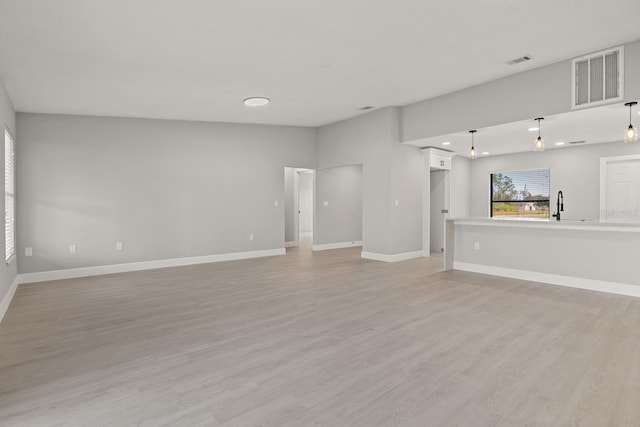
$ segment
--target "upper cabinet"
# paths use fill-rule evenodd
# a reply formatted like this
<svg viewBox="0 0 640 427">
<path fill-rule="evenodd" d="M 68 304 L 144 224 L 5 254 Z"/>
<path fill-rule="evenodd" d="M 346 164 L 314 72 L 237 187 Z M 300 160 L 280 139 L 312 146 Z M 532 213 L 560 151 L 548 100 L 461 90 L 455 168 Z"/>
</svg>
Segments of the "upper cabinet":
<svg viewBox="0 0 640 427">
<path fill-rule="evenodd" d="M 432 148 L 422 149 L 423 154 L 428 158 L 429 164 L 431 170 L 451 170 L 452 161 L 453 153 L 437 149 Z"/>
</svg>

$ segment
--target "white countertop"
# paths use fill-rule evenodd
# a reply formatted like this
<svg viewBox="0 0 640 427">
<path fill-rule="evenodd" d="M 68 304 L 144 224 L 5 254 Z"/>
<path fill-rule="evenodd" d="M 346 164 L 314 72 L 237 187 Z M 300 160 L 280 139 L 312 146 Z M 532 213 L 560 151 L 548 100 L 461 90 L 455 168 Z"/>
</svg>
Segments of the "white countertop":
<svg viewBox="0 0 640 427">
<path fill-rule="evenodd" d="M 477 218 L 461 218 L 457 219 L 450 219 L 446 221 L 451 221 L 456 225 L 489 226 L 498 227 L 530 228 L 535 229 L 540 228 L 544 229 L 565 230 L 606 231 L 619 232 L 627 232 L 640 233 L 640 223 L 623 223 L 575 220 L 568 219 L 559 221 L 553 220 L 512 219 Z"/>
</svg>

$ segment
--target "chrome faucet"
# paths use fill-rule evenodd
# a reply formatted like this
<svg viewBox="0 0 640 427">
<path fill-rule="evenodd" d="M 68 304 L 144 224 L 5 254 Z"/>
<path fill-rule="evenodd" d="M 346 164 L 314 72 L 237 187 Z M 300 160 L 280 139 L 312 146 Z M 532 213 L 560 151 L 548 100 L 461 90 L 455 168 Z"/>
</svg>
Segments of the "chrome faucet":
<svg viewBox="0 0 640 427">
<path fill-rule="evenodd" d="M 560 212 L 564 212 L 564 204 L 563 195 L 562 191 L 558 191 L 557 199 L 556 212 L 552 216 L 556 218 L 557 222 L 561 220 L 561 216 Z"/>
</svg>

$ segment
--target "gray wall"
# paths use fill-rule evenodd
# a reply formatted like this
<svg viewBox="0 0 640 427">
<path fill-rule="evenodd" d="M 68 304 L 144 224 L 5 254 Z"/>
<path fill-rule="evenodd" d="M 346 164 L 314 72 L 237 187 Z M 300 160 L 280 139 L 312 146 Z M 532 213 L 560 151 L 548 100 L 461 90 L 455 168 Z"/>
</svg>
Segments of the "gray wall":
<svg viewBox="0 0 640 427">
<path fill-rule="evenodd" d="M 390 243 L 390 254 L 397 254 L 418 251 L 422 250 L 422 195 L 423 187 L 422 176 L 424 159 L 420 150 L 415 147 L 398 144 L 397 139 L 393 138 L 391 146 L 392 150 L 392 160 L 390 172 L 391 176 L 391 189 L 389 205 L 391 210 L 390 217 L 391 224 L 389 229 Z M 392 135 L 396 135 L 395 127 Z M 396 207 L 395 200 L 399 202 Z"/>
<path fill-rule="evenodd" d="M 314 237 L 314 244 L 324 244 L 362 241 L 362 165 L 357 165 L 348 166 L 326 169 L 321 169 L 316 172 L 316 227 Z M 323 204 L 328 201 L 327 207 Z"/>
<path fill-rule="evenodd" d="M 450 175 L 451 188 L 450 209 L 449 218 L 466 218 L 470 216 L 470 191 L 471 179 L 470 170 L 472 162 L 465 157 L 455 156 L 452 160 L 452 169 Z"/>
<path fill-rule="evenodd" d="M 571 60 L 566 60 L 444 95 L 405 106 L 402 110 L 403 124 L 402 129 L 403 141 L 408 141 L 445 134 L 552 115 L 571 111 Z M 625 100 L 634 101 L 640 98 L 640 40 L 625 45 Z"/>
<path fill-rule="evenodd" d="M 0 157 L 2 159 L 2 176 L 4 176 L 4 130 L 5 126 L 9 130 L 13 137 L 17 148 L 20 148 L 16 126 L 16 116 L 12 104 L 1 80 L 0 81 L 0 122 L 2 125 L 2 142 L 0 150 Z M 0 301 L 2 301 L 17 273 L 17 262 L 15 258 L 9 265 L 3 262 L 0 263 Z M 4 227 L 2 228 L 2 243 L 5 240 Z M 4 213 L 4 196 L 0 202 Z M 20 194 L 18 190 L 16 196 L 16 200 L 20 199 Z M 20 225 L 19 215 L 16 220 L 16 225 Z M 16 162 L 20 158 L 16 154 Z"/>
<path fill-rule="evenodd" d="M 315 130 L 309 128 L 55 115 L 17 114 L 19 141 L 18 148 L 18 264 L 21 273 L 141 261 L 281 248 L 284 244 L 283 168 L 287 165 L 315 168 Z M 33 257 L 23 257 L 25 246 L 33 246 Z M 115 241 L 124 241 L 124 251 L 115 251 Z M 69 254 L 69 244 L 77 244 L 77 254 Z M 254 241 L 249 240 L 249 233 L 254 233 Z"/>
<path fill-rule="evenodd" d="M 388 107 L 347 120 L 321 127 L 318 131 L 318 167 L 323 169 L 356 164 L 363 164 L 363 251 L 384 254 L 391 254 L 417 251 L 421 249 L 421 185 L 422 155 L 418 148 L 400 145 L 400 112 L 398 108 Z M 394 205 L 395 199 L 401 201 L 397 209 Z"/>
<path fill-rule="evenodd" d="M 600 158 L 636 154 L 640 154 L 640 144 L 626 144 L 622 142 L 611 142 L 613 143 L 597 144 L 548 150 L 540 153 L 530 152 L 491 157 L 484 157 L 471 162 L 471 182 L 470 212 L 473 217 L 489 217 L 489 205 L 490 193 L 489 174 L 495 172 L 524 169 L 543 168 L 550 168 L 551 204 L 551 210 L 555 211 L 555 196 L 558 190 L 563 190 L 565 211 L 562 217 L 568 219 L 598 220 L 600 211 L 599 200 L 600 174 Z"/>
</svg>

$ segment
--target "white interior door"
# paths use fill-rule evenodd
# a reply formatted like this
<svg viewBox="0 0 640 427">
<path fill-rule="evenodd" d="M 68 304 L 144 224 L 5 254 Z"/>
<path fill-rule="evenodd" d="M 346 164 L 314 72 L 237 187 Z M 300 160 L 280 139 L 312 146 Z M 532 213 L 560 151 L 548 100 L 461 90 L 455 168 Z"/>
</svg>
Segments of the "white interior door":
<svg viewBox="0 0 640 427">
<path fill-rule="evenodd" d="M 608 221 L 621 222 L 640 222 L 640 159 L 630 159 L 632 160 L 611 161 L 606 163 L 606 186 L 604 219 Z"/>
<path fill-rule="evenodd" d="M 309 170 L 298 172 L 299 176 L 298 183 L 299 194 L 298 201 L 299 205 L 298 209 L 299 215 L 299 230 L 300 236 L 305 237 L 312 236 L 313 230 L 313 171 Z"/>
</svg>

